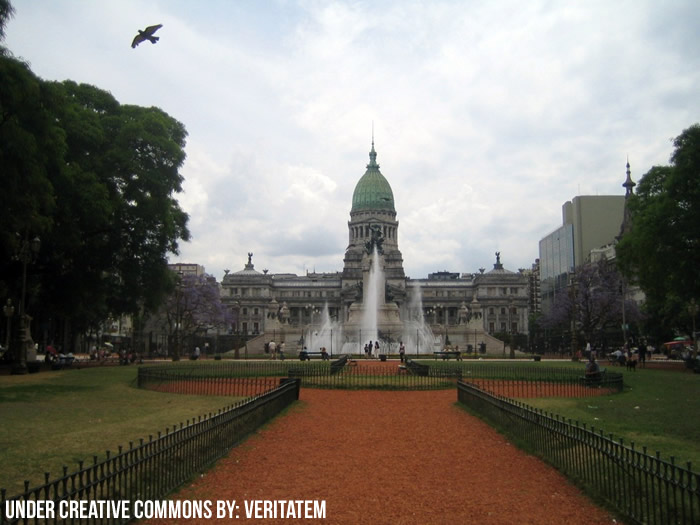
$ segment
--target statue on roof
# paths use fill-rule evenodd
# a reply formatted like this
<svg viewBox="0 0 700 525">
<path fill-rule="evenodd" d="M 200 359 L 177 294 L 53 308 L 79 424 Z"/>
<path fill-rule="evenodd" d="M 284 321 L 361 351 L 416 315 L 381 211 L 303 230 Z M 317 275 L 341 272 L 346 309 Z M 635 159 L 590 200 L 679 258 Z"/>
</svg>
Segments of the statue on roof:
<svg viewBox="0 0 700 525">
<path fill-rule="evenodd" d="M 248 264 L 250 265 L 252 261 L 253 252 L 252 254 L 252 252 L 248 252 Z"/>
<path fill-rule="evenodd" d="M 381 226 L 373 223 L 370 227 L 370 239 L 365 244 L 366 252 L 371 255 L 375 246 L 377 247 L 377 251 L 379 254 L 383 254 L 383 247 L 384 237 L 382 233 Z"/>
</svg>

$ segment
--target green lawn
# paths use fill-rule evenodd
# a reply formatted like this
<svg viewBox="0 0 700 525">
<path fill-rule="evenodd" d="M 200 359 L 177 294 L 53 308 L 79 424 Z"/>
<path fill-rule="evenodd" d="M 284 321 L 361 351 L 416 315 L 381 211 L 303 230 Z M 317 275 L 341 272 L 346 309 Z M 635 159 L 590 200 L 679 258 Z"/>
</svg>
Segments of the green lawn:
<svg viewBox="0 0 700 525">
<path fill-rule="evenodd" d="M 647 452 L 653 455 L 658 451 L 663 459 L 669 460 L 672 455 L 677 463 L 682 465 L 691 460 L 694 472 L 700 471 L 700 375 L 686 372 L 648 369 L 639 369 L 635 372 L 627 372 L 623 367 L 609 367 L 610 370 L 624 373 L 625 389 L 623 393 L 594 398 L 576 399 L 527 399 L 522 401 L 528 404 L 602 430 L 606 435 L 612 434 L 615 439 L 622 437 L 627 445 L 633 441 L 637 450 L 647 447 Z"/>
<path fill-rule="evenodd" d="M 75 470 L 80 459 L 91 461 L 94 454 L 103 459 L 105 450 L 117 451 L 119 445 L 125 446 L 170 427 L 232 404 L 238 399 L 230 398 L 169 394 L 135 389 L 136 366 L 46 372 L 22 376 L 0 376 L 0 484 L 11 496 L 23 490 L 23 479 L 28 479 L 32 487 L 42 483 L 45 470 L 57 476 L 65 464 L 70 471 Z M 610 368 L 624 373 L 626 388 L 621 394 L 581 399 L 526 399 L 525 403 L 603 430 L 616 438 L 623 437 L 626 443 L 635 442 L 636 449 L 646 445 L 651 454 L 658 450 L 665 460 L 675 455 L 677 464 L 692 460 L 694 471 L 700 466 L 700 375 L 690 373 L 643 369 L 633 372 Z M 582 369 L 582 363 L 544 363 L 522 362 L 507 365 L 526 368 L 548 366 Z"/>
<path fill-rule="evenodd" d="M 181 395 L 146 391 L 135 388 L 137 366 L 121 367 L 116 366 L 91 369 L 56 371 L 20 376 L 0 376 L 0 383 L 0 487 L 7 489 L 9 496 L 23 491 L 23 480 L 28 479 L 32 487 L 44 482 L 44 471 L 50 472 L 53 478 L 61 473 L 64 464 L 70 471 L 77 470 L 77 462 L 82 459 L 92 463 L 93 454 L 103 459 L 106 449 L 116 453 L 119 445 L 128 448 L 130 440 L 137 443 L 139 438 L 148 439 L 149 434 L 156 436 L 158 432 L 232 404 L 237 398 Z"/>
</svg>

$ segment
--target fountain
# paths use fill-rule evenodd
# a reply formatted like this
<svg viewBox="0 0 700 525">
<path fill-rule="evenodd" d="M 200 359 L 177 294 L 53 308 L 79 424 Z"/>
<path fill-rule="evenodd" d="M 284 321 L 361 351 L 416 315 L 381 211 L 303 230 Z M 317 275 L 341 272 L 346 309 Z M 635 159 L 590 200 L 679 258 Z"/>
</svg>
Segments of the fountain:
<svg viewBox="0 0 700 525">
<path fill-rule="evenodd" d="M 409 353 L 431 353 L 436 350 L 440 349 L 439 341 L 437 341 L 429 325 L 425 321 L 422 303 L 422 294 L 420 285 L 416 283 L 415 285 L 410 287 L 409 294 L 409 299 L 407 304 L 402 311 L 402 317 L 404 326 L 403 337 L 403 341 Z"/>
<path fill-rule="evenodd" d="M 349 317 L 343 328 L 348 345 L 343 351 L 359 352 L 368 341 L 379 341 L 381 354 L 398 353 L 399 343 L 404 342 L 408 352 L 414 352 L 418 349 L 421 353 L 433 352 L 433 335 L 424 321 L 419 296 L 417 307 L 409 306 L 403 320 L 398 307 L 395 303 L 386 301 L 386 281 L 384 269 L 384 257 L 381 251 L 381 242 L 373 242 L 371 248 L 371 254 L 366 254 L 363 263 L 363 294 L 361 303 L 353 303 L 349 310 Z"/>
<path fill-rule="evenodd" d="M 331 318 L 329 311 L 328 303 L 326 302 L 322 311 L 320 321 L 317 328 L 312 327 L 307 330 L 304 336 L 304 340 L 306 343 L 309 351 L 318 351 L 319 348 L 325 347 L 329 354 L 331 355 L 353 351 L 350 349 L 343 349 L 343 331 L 342 324 Z"/>
</svg>

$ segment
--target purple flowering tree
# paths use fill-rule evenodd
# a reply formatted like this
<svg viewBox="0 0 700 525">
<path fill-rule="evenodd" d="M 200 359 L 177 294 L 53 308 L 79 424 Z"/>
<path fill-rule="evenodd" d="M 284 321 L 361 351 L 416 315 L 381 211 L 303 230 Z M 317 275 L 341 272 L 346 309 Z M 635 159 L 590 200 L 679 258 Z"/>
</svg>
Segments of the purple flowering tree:
<svg viewBox="0 0 700 525">
<path fill-rule="evenodd" d="M 541 325 L 546 328 L 565 331 L 570 330 L 574 320 L 577 334 L 582 336 L 582 346 L 587 341 L 593 342 L 599 340 L 605 331 L 622 325 L 623 296 L 622 291 L 623 283 L 622 278 L 615 265 L 604 259 L 597 262 L 583 265 L 577 269 L 574 280 L 574 285 L 560 291 L 555 297 L 550 311 L 543 315 Z M 635 302 L 628 299 L 625 303 L 626 321 L 631 322 L 639 321 L 639 312 Z"/>
<path fill-rule="evenodd" d="M 167 298 L 154 320 L 155 324 L 168 333 L 169 337 L 174 343 L 173 359 L 179 359 L 183 343 L 187 343 L 196 337 L 206 335 L 209 330 L 228 329 L 233 321 L 232 312 L 222 303 L 217 282 L 213 276 L 207 274 L 199 275 L 186 274 L 177 277 L 176 285 L 173 291 Z"/>
</svg>

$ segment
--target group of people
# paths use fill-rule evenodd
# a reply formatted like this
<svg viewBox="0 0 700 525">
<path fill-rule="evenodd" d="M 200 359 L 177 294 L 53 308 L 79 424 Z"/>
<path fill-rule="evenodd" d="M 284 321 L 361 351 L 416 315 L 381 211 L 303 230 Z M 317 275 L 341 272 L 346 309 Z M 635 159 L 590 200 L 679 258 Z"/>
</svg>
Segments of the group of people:
<svg viewBox="0 0 700 525">
<path fill-rule="evenodd" d="M 374 341 L 370 340 L 364 347 L 365 358 L 379 358 L 380 352 L 380 345 L 379 341 Z M 405 355 L 406 349 L 404 344 L 401 340 L 399 343 L 399 357 L 401 362 L 405 362 Z"/>
<path fill-rule="evenodd" d="M 269 354 L 271 360 L 275 360 L 279 358 L 280 360 L 284 360 L 285 356 L 285 343 L 281 342 L 279 345 L 273 340 L 265 344 L 264 351 Z"/>
<path fill-rule="evenodd" d="M 374 341 L 370 340 L 364 347 L 365 358 L 378 358 L 380 346 L 379 341 Z"/>
</svg>

